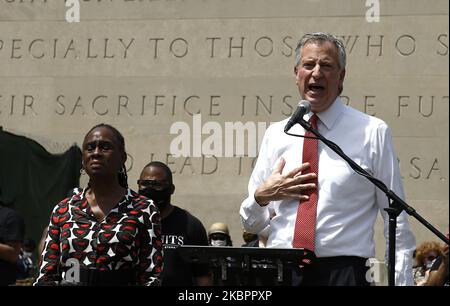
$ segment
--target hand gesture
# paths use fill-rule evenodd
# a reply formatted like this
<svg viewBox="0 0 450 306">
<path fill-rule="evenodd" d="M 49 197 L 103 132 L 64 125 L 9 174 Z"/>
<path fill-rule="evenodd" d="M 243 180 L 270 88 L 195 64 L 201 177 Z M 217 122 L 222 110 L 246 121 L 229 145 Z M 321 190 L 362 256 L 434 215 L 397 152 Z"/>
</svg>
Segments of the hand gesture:
<svg viewBox="0 0 450 306">
<path fill-rule="evenodd" d="M 286 163 L 283 157 L 280 161 L 273 173 L 256 189 L 254 196 L 257 203 L 262 206 L 268 205 L 270 201 L 274 201 L 287 199 L 306 200 L 310 199 L 307 195 L 303 194 L 305 190 L 313 189 L 316 188 L 316 184 L 309 182 L 317 177 L 316 173 L 301 174 L 304 171 L 310 167 L 309 163 L 305 163 L 283 175 L 282 172 Z"/>
</svg>

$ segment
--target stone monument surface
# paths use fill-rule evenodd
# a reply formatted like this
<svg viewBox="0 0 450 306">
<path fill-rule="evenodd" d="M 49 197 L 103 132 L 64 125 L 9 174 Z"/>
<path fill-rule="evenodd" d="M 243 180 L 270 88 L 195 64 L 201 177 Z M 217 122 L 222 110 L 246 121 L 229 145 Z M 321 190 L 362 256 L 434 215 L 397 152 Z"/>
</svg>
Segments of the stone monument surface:
<svg viewBox="0 0 450 306">
<path fill-rule="evenodd" d="M 281 120 L 291 115 L 299 100 L 293 73 L 294 51 L 298 39 L 307 32 L 328 31 L 343 39 L 348 54 L 346 78 L 342 98 L 350 106 L 386 121 L 391 127 L 403 177 L 407 202 L 442 232 L 448 227 L 449 209 L 449 107 L 448 103 L 449 63 L 449 39 L 448 0 L 427 1 L 423 0 L 369 1 L 343 0 L 339 1 L 277 0 L 206 0 L 80 1 L 79 22 L 71 22 L 64 1 L 26 0 L 0 0 L 0 124 L 5 130 L 37 140 L 51 152 L 62 152 L 74 143 L 81 144 L 84 134 L 94 125 L 102 122 L 112 124 L 122 132 L 126 141 L 129 186 L 137 190 L 136 181 L 143 166 L 153 159 L 167 162 L 173 171 L 176 191 L 172 201 L 199 217 L 207 228 L 214 222 L 221 221 L 229 225 L 235 246 L 242 243 L 242 232 L 238 209 L 246 195 L 248 181 L 265 128 L 272 122 Z M 418 242 L 436 238 L 418 222 L 409 218 Z M 381 223 L 377 222 L 377 257 L 383 258 L 384 244 Z M 87 184 L 85 176 L 80 183 Z"/>
</svg>

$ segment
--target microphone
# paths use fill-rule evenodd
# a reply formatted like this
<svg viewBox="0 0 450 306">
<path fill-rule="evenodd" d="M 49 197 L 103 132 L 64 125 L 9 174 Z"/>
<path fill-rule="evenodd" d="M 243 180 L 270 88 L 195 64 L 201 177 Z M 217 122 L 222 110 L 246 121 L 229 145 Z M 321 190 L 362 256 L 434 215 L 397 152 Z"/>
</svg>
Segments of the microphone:
<svg viewBox="0 0 450 306">
<path fill-rule="evenodd" d="M 285 134 L 291 127 L 297 123 L 299 123 L 305 114 L 310 112 L 311 110 L 311 105 L 309 101 L 305 100 L 301 100 L 298 104 L 297 108 L 294 113 L 289 120 L 284 129 Z"/>
</svg>

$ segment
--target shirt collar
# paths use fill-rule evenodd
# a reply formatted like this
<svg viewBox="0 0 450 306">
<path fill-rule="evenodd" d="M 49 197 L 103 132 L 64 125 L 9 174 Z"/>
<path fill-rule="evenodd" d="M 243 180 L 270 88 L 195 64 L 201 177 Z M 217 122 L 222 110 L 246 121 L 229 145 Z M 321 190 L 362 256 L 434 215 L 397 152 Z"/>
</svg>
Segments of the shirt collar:
<svg viewBox="0 0 450 306">
<path fill-rule="evenodd" d="M 342 112 L 343 112 L 344 106 L 340 98 L 341 97 L 337 97 L 335 101 L 324 111 L 316 114 L 325 127 L 329 130 L 331 129 L 339 117 Z M 308 121 L 312 117 L 313 113 L 311 112 L 306 116 Z"/>
</svg>

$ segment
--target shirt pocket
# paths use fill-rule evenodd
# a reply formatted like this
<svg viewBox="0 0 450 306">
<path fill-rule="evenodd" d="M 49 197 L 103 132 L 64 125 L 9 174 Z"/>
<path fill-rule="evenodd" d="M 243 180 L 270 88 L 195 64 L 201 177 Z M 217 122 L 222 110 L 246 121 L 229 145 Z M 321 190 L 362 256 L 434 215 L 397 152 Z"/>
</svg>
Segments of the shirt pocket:
<svg viewBox="0 0 450 306">
<path fill-rule="evenodd" d="M 319 169 L 319 190 L 330 195 L 332 197 L 337 196 L 340 198 L 344 198 L 351 199 L 355 192 L 359 193 L 372 184 L 364 177 L 355 172 L 345 161 L 335 161 L 332 163 L 328 163 L 320 164 Z M 364 164 L 355 161 L 366 171 L 370 174 L 370 168 Z"/>
</svg>

